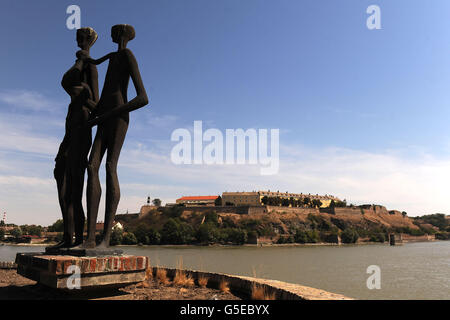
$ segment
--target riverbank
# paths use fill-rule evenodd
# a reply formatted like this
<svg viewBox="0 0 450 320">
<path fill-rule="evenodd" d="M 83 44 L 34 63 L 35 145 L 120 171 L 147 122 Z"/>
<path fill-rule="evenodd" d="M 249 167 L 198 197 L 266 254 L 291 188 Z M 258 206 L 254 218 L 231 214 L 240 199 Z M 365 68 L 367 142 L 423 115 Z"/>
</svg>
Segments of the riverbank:
<svg viewBox="0 0 450 320">
<path fill-rule="evenodd" d="M 242 245 L 228 244 L 212 243 L 214 244 L 184 244 L 146 245 L 142 244 L 126 245 L 117 245 L 112 247 L 125 247 L 123 248 L 132 247 L 143 247 L 147 248 L 158 247 L 205 247 L 298 247 L 321 246 L 328 246 L 335 247 L 344 246 L 367 245 L 389 245 L 389 242 L 382 242 L 364 241 L 360 241 L 355 243 L 329 243 L 325 242 L 311 243 L 284 243 L 280 244 L 276 243 L 243 244 Z M 4 245 L 8 246 L 31 247 L 45 247 L 54 245 L 57 243 L 20 243 L 0 242 L 0 246 Z M 427 240 L 423 238 L 416 238 L 418 239 L 409 238 L 402 243 L 438 242 L 445 241 L 450 241 L 450 240 L 443 240 L 437 239 Z"/>
<path fill-rule="evenodd" d="M 58 291 L 38 284 L 34 281 L 25 278 L 17 274 L 15 270 L 0 270 L 0 300 L 240 300 L 240 298 L 232 293 L 210 288 L 205 288 L 197 286 L 193 287 L 186 287 L 169 282 L 164 284 L 153 278 L 137 285 L 133 285 L 118 289 L 101 290 L 82 292 L 70 292 Z"/>
</svg>

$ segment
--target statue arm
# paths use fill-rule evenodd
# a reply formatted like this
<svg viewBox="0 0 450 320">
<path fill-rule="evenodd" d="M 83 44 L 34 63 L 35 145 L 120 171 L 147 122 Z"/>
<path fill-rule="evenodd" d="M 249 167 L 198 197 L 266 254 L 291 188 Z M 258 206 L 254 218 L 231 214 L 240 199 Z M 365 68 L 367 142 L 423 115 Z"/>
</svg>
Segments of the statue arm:
<svg viewBox="0 0 450 320">
<path fill-rule="evenodd" d="M 96 66 L 92 64 L 90 64 L 89 67 L 90 74 L 89 81 L 89 85 L 92 91 L 93 95 L 93 100 L 94 102 L 98 102 L 99 101 L 99 97 L 98 78 L 98 72 Z"/>
<path fill-rule="evenodd" d="M 113 53 L 110 53 L 98 59 L 87 58 L 86 60 L 89 64 L 90 63 L 94 65 L 97 65 L 102 63 L 108 59 L 110 58 Z"/>
<path fill-rule="evenodd" d="M 92 64 L 89 64 L 88 67 L 89 74 L 88 81 L 88 86 L 90 87 L 92 94 L 92 99 L 88 98 L 85 103 L 86 107 L 93 113 L 96 108 L 97 104 L 99 100 L 98 78 L 98 72 L 96 66 Z"/>
<path fill-rule="evenodd" d="M 132 52 L 128 49 L 126 49 L 126 53 L 129 66 L 130 74 L 132 80 L 137 94 L 135 98 L 128 102 L 115 108 L 112 110 L 88 122 L 93 126 L 98 124 L 102 122 L 111 117 L 116 116 L 124 112 L 130 112 L 143 107 L 148 104 L 148 97 L 139 71 L 137 62 Z"/>
</svg>

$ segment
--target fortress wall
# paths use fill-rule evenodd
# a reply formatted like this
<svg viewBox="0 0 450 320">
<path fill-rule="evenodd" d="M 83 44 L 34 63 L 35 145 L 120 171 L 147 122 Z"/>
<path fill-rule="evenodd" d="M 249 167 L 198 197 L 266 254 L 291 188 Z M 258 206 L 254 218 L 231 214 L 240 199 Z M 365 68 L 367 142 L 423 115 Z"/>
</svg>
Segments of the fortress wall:
<svg viewBox="0 0 450 320">
<path fill-rule="evenodd" d="M 372 209 L 362 209 L 358 207 L 350 207 L 342 208 L 338 207 L 340 208 L 334 208 L 334 213 L 335 215 L 348 216 L 358 216 L 362 215 L 362 212 L 366 213 L 370 212 L 374 212 L 373 211 Z"/>
<path fill-rule="evenodd" d="M 436 240 L 435 235 L 429 235 L 415 236 L 407 234 L 401 234 L 402 241 L 405 242 L 410 242 L 421 241 L 419 242 L 426 241 L 432 241 Z"/>
<path fill-rule="evenodd" d="M 218 213 L 230 213 L 246 215 L 247 214 L 253 210 L 258 210 L 252 208 L 263 208 L 261 207 L 237 206 L 189 206 L 191 207 L 186 207 L 182 210 L 185 212 L 198 212 L 203 213 L 207 212 L 214 211 Z"/>
<path fill-rule="evenodd" d="M 306 215 L 310 213 L 315 214 L 320 214 L 320 210 L 317 208 L 304 208 L 290 207 L 270 206 L 266 206 L 267 210 L 267 212 L 272 213 L 270 212 L 277 213 L 291 213 L 304 214 Z"/>
</svg>

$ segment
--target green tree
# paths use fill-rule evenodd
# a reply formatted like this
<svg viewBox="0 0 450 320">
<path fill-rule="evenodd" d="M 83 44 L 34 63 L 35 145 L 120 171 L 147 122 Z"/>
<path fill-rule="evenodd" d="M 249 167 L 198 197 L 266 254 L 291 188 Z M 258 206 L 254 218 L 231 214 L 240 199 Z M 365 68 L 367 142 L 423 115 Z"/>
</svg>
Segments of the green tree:
<svg viewBox="0 0 450 320">
<path fill-rule="evenodd" d="M 128 232 L 124 234 L 122 239 L 122 243 L 126 245 L 134 245 L 138 243 L 136 236 L 131 232 Z"/>
<path fill-rule="evenodd" d="M 41 236 L 43 230 L 42 226 L 32 225 L 29 226 L 27 226 L 26 231 L 24 230 L 22 230 L 26 232 L 26 234 L 30 235 Z"/>
<path fill-rule="evenodd" d="M 305 197 L 304 199 L 303 197 L 303 203 L 305 206 L 309 206 L 311 203 L 311 201 L 309 197 Z"/>
<path fill-rule="evenodd" d="M 58 220 L 50 226 L 48 227 L 48 231 L 51 232 L 63 232 L 64 230 L 63 220 L 61 219 Z"/>
<path fill-rule="evenodd" d="M 386 239 L 384 233 L 371 233 L 369 237 L 369 241 L 373 242 L 377 242 L 384 243 Z"/>
<path fill-rule="evenodd" d="M 205 223 L 210 223 L 217 227 L 218 224 L 218 214 L 214 211 L 210 211 L 205 213 Z"/>
<path fill-rule="evenodd" d="M 313 207 L 318 208 L 320 208 L 322 206 L 322 202 L 318 199 L 313 199 L 311 203 Z"/>
<path fill-rule="evenodd" d="M 12 236 L 16 238 L 16 239 L 21 237 L 23 235 L 22 230 L 18 227 L 13 229 L 12 229 L 10 233 Z"/>
<path fill-rule="evenodd" d="M 266 196 L 264 196 L 261 200 L 261 202 L 265 205 L 267 205 L 269 202 L 269 198 Z"/>
<path fill-rule="evenodd" d="M 247 233 L 246 231 L 241 229 L 234 228 L 230 230 L 230 231 L 228 240 L 234 244 L 240 245 L 246 243 L 247 241 Z"/>
<path fill-rule="evenodd" d="M 161 200 L 158 198 L 156 198 L 152 200 L 153 205 L 157 206 L 158 207 L 162 206 L 161 205 Z"/>
<path fill-rule="evenodd" d="M 359 237 L 358 233 L 354 230 L 350 228 L 346 228 L 341 234 L 341 241 L 344 243 L 356 243 Z"/>
<path fill-rule="evenodd" d="M 194 231 L 192 227 L 188 224 L 183 222 L 180 223 L 177 219 L 170 218 L 164 225 L 161 231 L 161 242 L 165 244 L 184 244 L 189 243 L 195 240 L 194 235 Z"/>
<path fill-rule="evenodd" d="M 162 243 L 167 244 L 180 244 L 182 236 L 181 237 L 179 225 L 173 218 L 170 218 L 163 226 L 161 233 L 161 237 Z"/>
<path fill-rule="evenodd" d="M 220 195 L 215 199 L 215 206 L 222 206 L 222 199 Z"/>
<path fill-rule="evenodd" d="M 0 241 L 3 240 L 4 236 L 5 236 L 5 232 L 3 228 L 0 228 Z"/>
<path fill-rule="evenodd" d="M 122 244 L 123 238 L 123 230 L 119 228 L 113 228 L 111 235 L 110 244 L 111 245 L 113 246 Z"/>
<path fill-rule="evenodd" d="M 319 242 L 319 232 L 318 234 L 317 230 L 310 230 L 306 232 L 307 238 L 307 242 L 310 243 L 315 243 Z"/>
<path fill-rule="evenodd" d="M 216 228 L 213 224 L 209 223 L 202 223 L 204 224 L 200 225 L 195 234 L 195 236 L 196 240 L 200 243 L 212 243 L 216 241 Z"/>
<path fill-rule="evenodd" d="M 132 231 L 136 238 L 138 243 L 147 244 L 148 240 L 147 233 L 148 235 L 149 228 L 147 228 L 144 224 L 140 224 Z"/>
<path fill-rule="evenodd" d="M 172 206 L 174 207 L 170 207 L 166 210 L 168 210 L 168 216 L 171 218 L 177 218 L 181 217 L 181 216 L 183 212 L 183 207 L 181 206 Z"/>
<path fill-rule="evenodd" d="M 304 243 L 308 242 L 308 237 L 305 231 L 298 229 L 295 234 L 294 237 L 296 243 Z"/>
<path fill-rule="evenodd" d="M 161 236 L 159 232 L 152 228 L 148 231 L 147 235 L 148 237 L 148 244 L 155 245 L 160 244 L 161 240 Z"/>
</svg>

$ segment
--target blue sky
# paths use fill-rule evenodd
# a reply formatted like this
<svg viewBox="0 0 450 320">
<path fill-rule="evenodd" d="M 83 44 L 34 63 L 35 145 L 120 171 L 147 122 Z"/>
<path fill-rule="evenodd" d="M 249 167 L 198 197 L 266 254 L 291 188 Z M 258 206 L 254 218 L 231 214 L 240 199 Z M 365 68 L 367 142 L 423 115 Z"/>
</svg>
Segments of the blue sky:
<svg viewBox="0 0 450 320">
<path fill-rule="evenodd" d="M 297 192 L 333 194 L 354 203 L 381 203 L 392 209 L 405 210 L 411 215 L 450 211 L 447 190 L 450 177 L 450 108 L 450 3 L 446 1 L 283 0 L 279 1 L 268 0 L 72 1 L 17 1 L 4 1 L 0 15 L 0 36 L 4 42 L 0 55 L 0 196 L 0 211 L 7 211 L 9 222 L 49 224 L 59 217 L 55 184 L 52 178 L 53 159 L 64 133 L 64 122 L 69 99 L 60 85 L 61 76 L 73 63 L 76 50 L 75 31 L 66 29 L 66 9 L 71 3 L 81 6 L 81 26 L 92 26 L 100 36 L 90 55 L 96 58 L 116 49 L 110 38 L 110 26 L 119 23 L 133 24 L 137 37 L 127 45 L 136 55 L 150 100 L 149 106 L 132 113 L 130 127 L 119 164 L 122 195 L 119 211 L 137 211 L 148 195 L 170 202 L 183 195 L 217 194 L 223 191 L 266 189 Z M 175 166 L 170 162 L 171 132 L 177 128 L 192 128 L 194 120 L 202 120 L 205 128 L 280 128 L 280 173 L 270 177 L 261 177 L 257 167 L 248 165 L 220 166 Z M 375 3 L 381 7 L 381 30 L 368 30 L 366 7 Z M 99 83 L 101 89 L 106 69 L 106 64 L 99 67 Z M 130 84 L 129 97 L 135 96 L 134 88 Z"/>
</svg>

